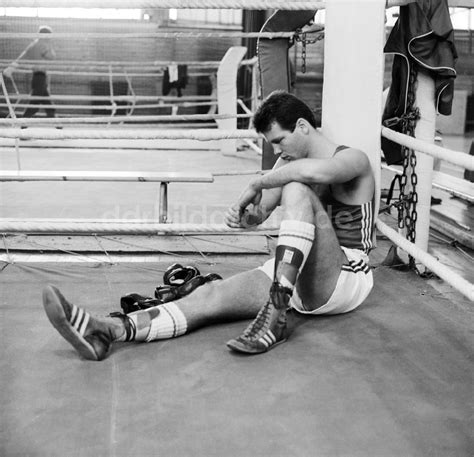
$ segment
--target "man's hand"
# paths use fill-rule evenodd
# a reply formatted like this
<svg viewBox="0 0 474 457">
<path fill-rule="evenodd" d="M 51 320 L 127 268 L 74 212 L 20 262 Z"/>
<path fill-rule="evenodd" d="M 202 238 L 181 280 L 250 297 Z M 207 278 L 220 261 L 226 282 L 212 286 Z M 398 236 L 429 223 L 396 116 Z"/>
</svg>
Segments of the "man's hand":
<svg viewBox="0 0 474 457">
<path fill-rule="evenodd" d="M 236 203 L 235 205 L 229 208 L 224 216 L 225 222 L 229 227 L 236 228 L 245 228 L 254 227 L 260 224 L 264 218 L 262 216 L 261 212 L 258 212 L 258 208 L 254 208 L 250 211 L 247 209 L 241 210 Z"/>
<path fill-rule="evenodd" d="M 252 204 L 258 206 L 262 197 L 262 191 L 259 187 L 257 178 L 249 183 L 248 187 L 240 195 L 236 204 L 229 208 L 225 215 L 225 222 L 229 227 L 236 228 L 246 228 L 250 226 L 256 225 L 259 223 L 257 219 L 251 217 L 251 213 L 247 212 L 247 207 Z"/>
<path fill-rule="evenodd" d="M 234 205 L 228 209 L 224 217 L 225 222 L 229 227 L 234 228 L 243 228 L 242 221 L 243 212 L 240 209 L 237 205 Z"/>
</svg>

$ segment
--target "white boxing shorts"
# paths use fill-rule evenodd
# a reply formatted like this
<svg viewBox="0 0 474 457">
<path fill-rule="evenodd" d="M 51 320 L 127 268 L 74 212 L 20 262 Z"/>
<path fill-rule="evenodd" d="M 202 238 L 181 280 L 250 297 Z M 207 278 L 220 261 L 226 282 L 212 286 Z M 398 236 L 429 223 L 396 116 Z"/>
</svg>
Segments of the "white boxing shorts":
<svg viewBox="0 0 474 457">
<path fill-rule="evenodd" d="M 332 314 L 340 314 L 349 312 L 355 309 L 366 299 L 373 287 L 373 275 L 369 263 L 369 258 L 362 250 L 341 247 L 349 262 L 343 265 L 335 288 L 331 296 L 327 302 L 317 309 L 311 311 L 305 310 L 301 299 L 295 288 L 290 301 L 290 306 L 300 313 L 313 315 Z M 264 265 L 257 268 L 262 271 L 273 281 L 274 271 L 274 258 L 267 260 Z"/>
</svg>

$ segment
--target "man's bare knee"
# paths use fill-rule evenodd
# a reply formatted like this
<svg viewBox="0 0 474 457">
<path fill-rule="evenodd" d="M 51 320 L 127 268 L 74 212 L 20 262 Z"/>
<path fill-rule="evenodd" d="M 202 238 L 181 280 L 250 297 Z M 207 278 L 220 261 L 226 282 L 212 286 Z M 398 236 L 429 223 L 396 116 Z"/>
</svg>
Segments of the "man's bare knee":
<svg viewBox="0 0 474 457">
<path fill-rule="evenodd" d="M 176 302 L 188 321 L 188 329 L 191 330 L 218 321 L 254 318 L 267 299 L 271 281 L 266 274 L 258 270 L 249 270 L 223 280 L 215 281 L 205 284 L 189 295 Z"/>
<path fill-rule="evenodd" d="M 193 303 L 197 301 L 202 301 L 205 303 L 212 301 L 215 301 L 220 293 L 219 291 L 221 287 L 222 279 L 217 281 L 212 281 L 205 284 L 195 290 L 189 295 L 182 298 L 178 301 L 180 304 L 189 302 Z"/>
<path fill-rule="evenodd" d="M 319 201 L 316 195 L 311 187 L 305 184 L 297 182 L 293 182 L 285 185 L 283 188 L 281 203 L 284 213 L 283 218 L 290 219 L 301 220 L 307 222 L 313 222 L 315 211 Z"/>
<path fill-rule="evenodd" d="M 310 186 L 306 184 L 301 183 L 297 182 L 292 182 L 283 186 L 282 195 L 282 201 L 289 200 L 295 200 L 299 201 L 301 199 L 310 199 L 314 193 Z"/>
</svg>

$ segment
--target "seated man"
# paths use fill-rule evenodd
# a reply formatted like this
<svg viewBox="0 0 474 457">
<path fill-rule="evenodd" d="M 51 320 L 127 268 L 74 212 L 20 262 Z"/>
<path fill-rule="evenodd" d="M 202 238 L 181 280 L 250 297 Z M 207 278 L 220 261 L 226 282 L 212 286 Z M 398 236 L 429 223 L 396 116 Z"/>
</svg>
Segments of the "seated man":
<svg viewBox="0 0 474 457">
<path fill-rule="evenodd" d="M 265 99 L 254 116 L 254 127 L 272 144 L 279 159 L 271 171 L 252 180 L 226 214 L 226 225 L 237 228 L 263 222 L 279 204 L 282 208 L 282 219 L 275 255 L 260 268 L 241 273 L 224 280 L 208 282 L 183 298 L 147 309 L 113 317 L 93 317 L 83 309 L 69 303 L 56 287 L 48 286 L 43 293 L 44 307 L 51 322 L 67 341 L 86 359 L 101 360 L 107 355 L 113 341 L 150 341 L 180 336 L 193 330 L 218 321 L 254 318 L 242 334 L 226 343 L 231 350 L 249 354 L 262 353 L 287 340 L 286 312 L 290 307 L 300 313 L 313 315 L 346 313 L 360 306 L 372 289 L 373 281 L 367 255 L 371 248 L 374 225 L 374 178 L 368 157 L 360 150 L 335 144 L 324 137 L 318 129 L 312 112 L 307 105 L 293 95 L 278 90 Z"/>
</svg>

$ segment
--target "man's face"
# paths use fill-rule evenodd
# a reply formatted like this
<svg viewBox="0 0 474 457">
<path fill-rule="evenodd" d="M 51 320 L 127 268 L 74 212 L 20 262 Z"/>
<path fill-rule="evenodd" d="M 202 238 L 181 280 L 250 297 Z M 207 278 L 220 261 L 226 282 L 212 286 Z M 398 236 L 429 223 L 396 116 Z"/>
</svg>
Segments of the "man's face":
<svg viewBox="0 0 474 457">
<path fill-rule="evenodd" d="M 273 122 L 270 129 L 264 135 L 267 141 L 272 144 L 275 156 L 279 154 L 281 159 L 289 161 L 307 157 L 306 137 L 299 125 L 300 121 L 299 120 L 293 132 L 282 128 L 278 122 Z"/>
</svg>

